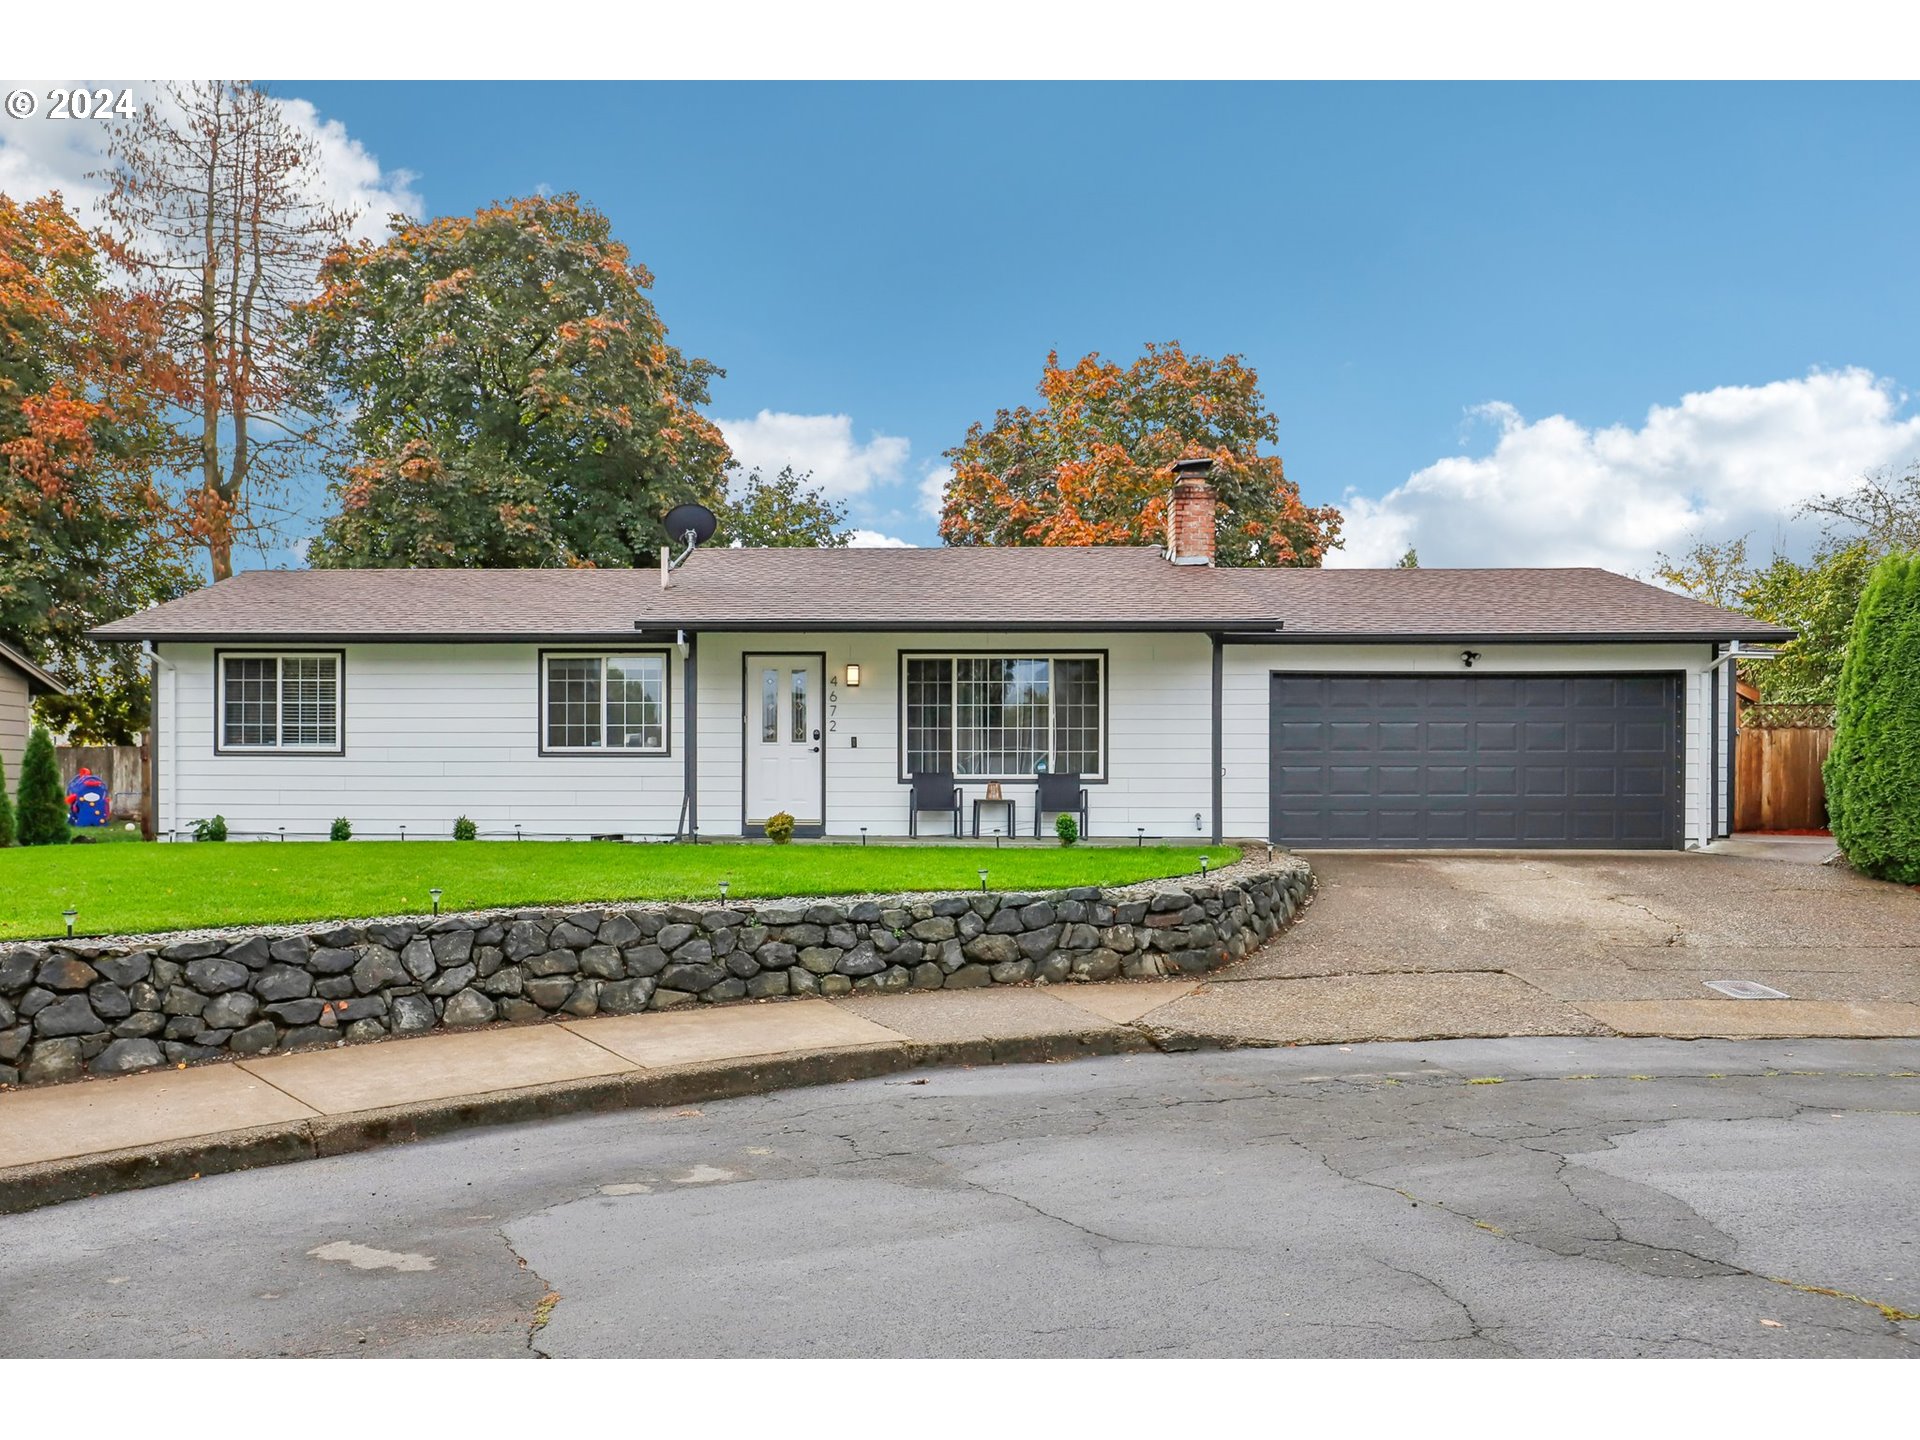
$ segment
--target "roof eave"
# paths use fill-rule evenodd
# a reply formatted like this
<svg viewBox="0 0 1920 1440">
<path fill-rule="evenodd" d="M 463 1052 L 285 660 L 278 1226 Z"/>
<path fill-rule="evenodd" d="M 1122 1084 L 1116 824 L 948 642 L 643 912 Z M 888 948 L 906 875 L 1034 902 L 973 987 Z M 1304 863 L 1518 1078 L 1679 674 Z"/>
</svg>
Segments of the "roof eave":
<svg viewBox="0 0 1920 1440">
<path fill-rule="evenodd" d="M 27 677 L 30 695 L 36 697 L 47 694 L 64 695 L 68 692 L 63 684 L 24 655 L 8 646 L 0 643 L 0 659 L 17 669 Z"/>
</svg>

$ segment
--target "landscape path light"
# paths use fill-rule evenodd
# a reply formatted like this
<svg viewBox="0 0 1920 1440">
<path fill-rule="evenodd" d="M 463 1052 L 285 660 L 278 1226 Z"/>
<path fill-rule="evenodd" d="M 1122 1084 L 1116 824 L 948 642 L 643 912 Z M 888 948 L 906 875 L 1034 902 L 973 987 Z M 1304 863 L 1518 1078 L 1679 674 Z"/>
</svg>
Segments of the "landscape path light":
<svg viewBox="0 0 1920 1440">
<path fill-rule="evenodd" d="M 440 914 L 443 889 L 437 886 L 430 888 L 429 892 L 432 902 L 433 913 L 436 917 Z"/>
<path fill-rule="evenodd" d="M 67 938 L 73 938 L 78 911 L 70 907 L 62 911 Z"/>
<path fill-rule="evenodd" d="M 980 868 L 977 872 L 980 882 L 982 893 L 986 893 L 989 871 L 984 868 Z"/>
</svg>

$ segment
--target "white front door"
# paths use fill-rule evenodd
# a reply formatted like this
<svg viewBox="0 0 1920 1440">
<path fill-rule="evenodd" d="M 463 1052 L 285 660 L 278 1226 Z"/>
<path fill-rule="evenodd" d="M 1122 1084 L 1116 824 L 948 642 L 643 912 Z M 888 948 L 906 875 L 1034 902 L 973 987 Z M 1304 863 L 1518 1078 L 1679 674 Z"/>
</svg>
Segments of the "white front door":
<svg viewBox="0 0 1920 1440">
<path fill-rule="evenodd" d="M 786 811 L 801 825 L 823 824 L 822 660 L 817 656 L 747 656 L 746 823 L 757 826 L 776 813 Z"/>
</svg>

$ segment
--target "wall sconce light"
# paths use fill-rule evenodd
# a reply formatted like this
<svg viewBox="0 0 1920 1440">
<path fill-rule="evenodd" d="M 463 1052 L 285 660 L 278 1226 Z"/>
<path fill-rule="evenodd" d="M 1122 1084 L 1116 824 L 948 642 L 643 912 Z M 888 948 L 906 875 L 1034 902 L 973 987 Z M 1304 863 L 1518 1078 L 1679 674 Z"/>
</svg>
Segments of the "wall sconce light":
<svg viewBox="0 0 1920 1440">
<path fill-rule="evenodd" d="M 1476 661 L 1481 657 L 1481 653 L 1473 650 L 1464 650 L 1461 654 L 1464 668 L 1471 669 Z"/>
<path fill-rule="evenodd" d="M 850 688 L 857 688 L 861 683 L 861 666 L 857 663 L 850 662 L 845 667 L 845 683 Z"/>
<path fill-rule="evenodd" d="M 439 887 L 431 887 L 429 891 L 432 902 L 434 916 L 438 916 L 440 912 L 443 889 Z"/>
</svg>

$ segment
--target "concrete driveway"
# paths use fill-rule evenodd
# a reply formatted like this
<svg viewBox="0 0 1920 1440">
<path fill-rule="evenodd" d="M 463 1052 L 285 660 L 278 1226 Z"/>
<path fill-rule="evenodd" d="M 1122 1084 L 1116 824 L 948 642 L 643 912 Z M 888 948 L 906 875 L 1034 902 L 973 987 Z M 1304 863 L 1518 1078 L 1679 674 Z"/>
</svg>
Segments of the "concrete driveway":
<svg viewBox="0 0 1920 1440">
<path fill-rule="evenodd" d="M 1920 1036 L 1920 892 L 1805 861 L 1815 847 L 1753 853 L 1321 853 L 1310 855 L 1320 884 L 1314 900 L 1295 930 L 1151 1018 L 1154 1022 L 1259 1043 L 1458 1036 L 1620 1034 L 1680 1036 Z M 1706 988 L 1711 980 L 1754 980 L 1788 995 L 1786 1000 L 1734 1000 Z"/>
</svg>

